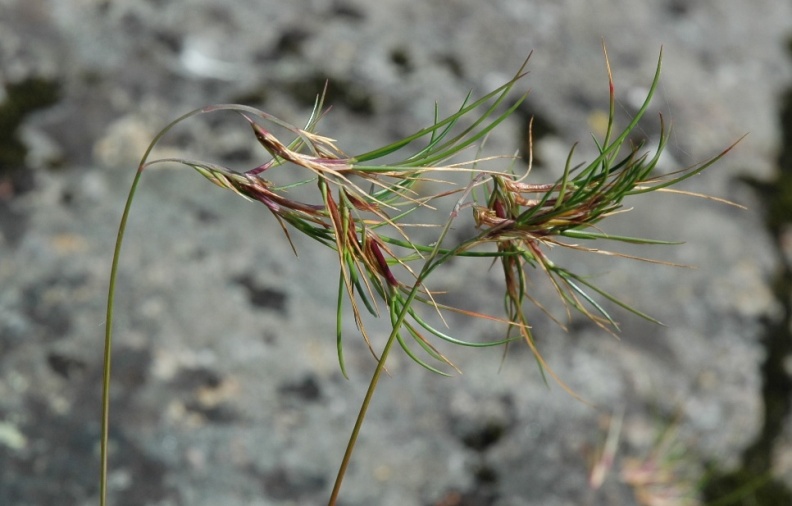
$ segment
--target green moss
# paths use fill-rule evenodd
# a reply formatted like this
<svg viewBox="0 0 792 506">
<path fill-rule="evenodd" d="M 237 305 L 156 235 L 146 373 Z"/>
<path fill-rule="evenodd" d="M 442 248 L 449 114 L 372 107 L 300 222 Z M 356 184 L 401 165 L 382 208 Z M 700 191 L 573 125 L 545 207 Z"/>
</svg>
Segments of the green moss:
<svg viewBox="0 0 792 506">
<path fill-rule="evenodd" d="M 768 473 L 758 475 L 745 469 L 741 469 L 730 473 L 721 473 L 716 470 L 711 473 L 711 478 L 706 481 L 703 491 L 704 503 L 707 506 L 775 506 L 792 504 L 792 493 L 783 483 L 772 479 Z"/>
<path fill-rule="evenodd" d="M 782 136 L 780 145 L 781 149 L 778 160 L 779 164 L 779 175 L 776 181 L 767 187 L 763 193 L 768 197 L 768 224 L 773 232 L 777 232 L 786 224 L 792 223 L 792 87 L 781 97 L 780 124 Z"/>
<path fill-rule="evenodd" d="M 0 106 L 0 132 L 4 132 L 0 139 L 0 175 L 23 166 L 27 150 L 17 137 L 16 132 L 26 116 L 36 110 L 49 106 L 56 102 L 59 96 L 59 86 L 57 82 L 41 78 L 31 78 L 8 85 L 6 89 L 6 99 Z"/>
<path fill-rule="evenodd" d="M 297 102 L 306 107 L 311 107 L 315 102 L 317 94 L 326 87 L 326 98 L 327 102 L 336 106 L 342 106 L 354 113 L 367 116 L 374 114 L 374 107 L 373 98 L 364 87 L 353 81 L 316 73 L 303 79 L 288 83 L 285 87 L 286 92 Z"/>
</svg>

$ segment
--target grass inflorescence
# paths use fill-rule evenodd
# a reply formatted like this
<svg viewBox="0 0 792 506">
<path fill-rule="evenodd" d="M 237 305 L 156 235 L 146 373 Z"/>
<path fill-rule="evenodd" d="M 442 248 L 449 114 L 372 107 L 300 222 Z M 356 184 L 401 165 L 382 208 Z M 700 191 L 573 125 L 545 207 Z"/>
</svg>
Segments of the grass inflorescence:
<svg viewBox="0 0 792 506">
<path fill-rule="evenodd" d="M 630 145 L 628 138 L 646 111 L 659 82 L 661 57 L 646 99 L 630 123 L 618 133 L 614 130 L 615 92 L 609 64 L 610 115 L 605 138 L 595 141 L 598 154 L 589 164 L 573 165 L 573 148 L 560 178 L 552 184 L 527 183 L 531 167 L 517 175 L 514 156 L 502 157 L 503 169 L 481 169 L 481 159 L 453 162 L 462 151 L 482 144 L 490 132 L 517 110 L 525 95 L 505 106 L 516 83 L 525 75 L 525 64 L 506 84 L 474 101 L 470 95 L 456 112 L 442 119 L 436 112 L 434 124 L 392 144 L 359 155 L 348 155 L 337 146 L 335 140 L 318 133 L 318 123 L 326 112 L 323 93 L 318 98 L 306 126 L 301 129 L 258 109 L 236 104 L 208 106 L 179 117 L 156 136 L 140 163 L 122 216 L 112 267 L 108 299 L 103 398 L 101 504 L 106 505 L 107 453 L 109 421 L 109 393 L 114 292 L 122 241 L 133 198 L 143 171 L 155 163 L 175 162 L 192 168 L 212 183 L 265 206 L 281 225 L 285 237 L 293 246 L 291 234 L 302 233 L 336 252 L 339 268 L 336 338 L 340 368 L 346 376 L 341 319 L 348 303 L 360 333 L 378 363 L 347 448 L 330 502 L 334 504 L 370 401 L 392 346 L 397 345 L 418 364 L 444 376 L 456 367 L 435 345 L 436 340 L 473 347 L 502 345 L 518 339 L 527 343 L 540 369 L 574 395 L 546 363 L 536 343 L 524 309 L 530 302 L 543 307 L 528 290 L 527 276 L 533 270 L 545 273 L 570 313 L 574 310 L 610 332 L 619 328 L 603 304 L 607 301 L 648 320 L 655 320 L 577 274 L 551 261 L 549 249 L 558 246 L 589 252 L 616 254 L 582 245 L 586 240 L 601 240 L 645 244 L 671 244 L 646 238 L 617 236 L 602 232 L 597 223 L 623 210 L 623 200 L 629 196 L 665 190 L 713 165 L 732 147 L 701 164 L 657 177 L 654 172 L 668 135 L 664 127 L 659 146 L 651 156 L 641 145 Z M 188 118 L 219 111 L 236 111 L 270 157 L 266 162 L 243 172 L 205 161 L 171 158 L 148 161 L 152 150 L 167 132 Z M 433 272 L 453 258 L 465 256 L 501 264 L 504 284 L 504 315 L 482 314 L 442 304 L 426 283 Z M 449 311 L 504 324 L 504 339 L 484 343 L 463 341 L 422 314 L 421 305 L 442 317 Z M 377 351 L 366 330 L 363 313 L 389 318 L 392 331 L 383 349 Z M 475 225 L 468 237 L 446 247 L 446 236 L 460 212 L 472 211 Z M 278 187 L 268 176 L 285 167 L 303 171 L 304 177 L 297 183 Z M 314 188 L 313 200 L 295 196 L 294 187 Z M 468 174 L 468 184 L 454 184 L 448 174 Z M 452 212 L 439 211 L 438 201 L 450 199 Z M 422 223 L 412 220 L 415 215 L 435 217 L 435 221 Z M 284 143 L 273 131 L 287 131 L 291 139 Z M 440 190 L 426 196 L 420 192 L 427 185 Z M 424 240 L 427 228 L 438 232 L 431 241 Z"/>
</svg>

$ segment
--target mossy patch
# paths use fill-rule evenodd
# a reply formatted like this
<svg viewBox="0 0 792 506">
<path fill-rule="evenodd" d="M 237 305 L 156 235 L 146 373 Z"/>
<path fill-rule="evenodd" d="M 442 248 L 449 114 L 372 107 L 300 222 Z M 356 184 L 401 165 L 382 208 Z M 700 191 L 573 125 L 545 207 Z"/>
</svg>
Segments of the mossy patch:
<svg viewBox="0 0 792 506">
<path fill-rule="evenodd" d="M 16 83 L 10 84 L 6 88 L 6 98 L 0 105 L 0 132 L 4 133 L 0 138 L 0 178 L 9 171 L 24 165 L 26 150 L 24 146 L 18 138 L 16 133 L 26 116 L 35 111 L 49 106 L 55 103 L 59 97 L 60 86 L 56 81 L 42 78 L 33 77 Z"/>
</svg>

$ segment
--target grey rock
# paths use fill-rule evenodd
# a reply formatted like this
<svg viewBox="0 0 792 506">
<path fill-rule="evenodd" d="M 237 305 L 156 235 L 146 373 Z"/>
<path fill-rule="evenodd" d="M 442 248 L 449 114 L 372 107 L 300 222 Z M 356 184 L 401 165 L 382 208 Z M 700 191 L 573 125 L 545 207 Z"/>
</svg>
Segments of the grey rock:
<svg viewBox="0 0 792 506">
<path fill-rule="evenodd" d="M 106 286 L 118 219 L 136 164 L 152 134 L 181 113 L 209 104 L 245 100 L 298 124 L 308 115 L 310 99 L 326 78 L 339 85 L 339 101 L 320 129 L 349 153 L 364 151 L 429 124 L 435 100 L 448 113 L 472 90 L 478 96 L 508 79 L 532 49 L 528 75 L 521 85 L 557 129 L 544 140 L 538 178 L 556 178 L 568 145 L 581 140 L 580 160 L 595 152 L 588 135 L 607 106 L 607 79 L 600 41 L 606 40 L 622 114 L 634 110 L 634 97 L 649 85 L 661 44 L 664 52 L 663 84 L 653 106 L 674 123 L 668 159 L 683 167 L 713 156 L 747 131 L 751 134 L 725 160 L 684 187 L 737 201 L 749 210 L 673 195 L 634 199 L 635 211 L 614 220 L 607 230 L 688 241 L 680 247 L 623 251 L 696 266 L 695 271 L 561 252 L 557 260 L 601 279 L 601 284 L 666 323 L 662 328 L 620 313 L 621 340 L 575 322 L 566 334 L 534 311 L 537 342 L 556 373 L 592 405 L 579 403 L 551 381 L 546 387 L 527 348 L 514 345 L 502 363 L 502 350 L 445 349 L 464 375 L 439 379 L 396 351 L 375 397 L 341 495 L 346 505 L 494 504 L 518 505 L 639 504 L 624 471 L 631 460 L 647 454 L 658 430 L 671 426 L 694 471 L 706 460 L 732 466 L 760 428 L 761 321 L 778 317 L 779 306 L 768 285 L 781 260 L 762 226 L 758 197 L 734 182 L 738 175 L 772 179 L 777 148 L 776 97 L 792 80 L 784 50 L 792 9 L 782 0 L 678 2 L 420 1 L 108 2 L 11 0 L 0 5 L 0 74 L 7 83 L 41 76 L 63 84 L 59 103 L 26 119 L 35 188 L 21 195 L 0 193 L 0 287 L 0 504 L 94 504 L 97 492 L 100 379 Z M 346 322 L 348 382 L 339 374 L 334 337 L 337 272 L 334 253 L 294 236 L 298 259 L 265 209 L 219 191 L 189 171 L 163 166 L 146 174 L 134 207 L 122 257 L 116 304 L 111 469 L 111 504 L 267 505 L 312 504 L 326 501 L 374 361 L 350 321 Z M 260 163 L 264 154 L 235 116 L 193 118 L 166 139 L 161 154 L 230 160 L 230 164 Z M 462 262 L 433 281 L 483 310 L 501 308 L 493 274 Z M 617 460 L 598 491 L 588 486 L 590 463 L 617 413 L 625 414 Z M 488 141 L 487 150 L 511 154 L 521 142 L 522 123 L 515 117 Z M 493 336 L 493 329 L 478 322 L 449 318 L 458 333 L 473 340 Z M 778 451 L 778 472 L 790 469 L 790 423 Z M 388 326 L 374 320 L 369 326 L 376 345 L 384 343 Z M 553 297 L 537 272 L 537 297 Z M 659 125 L 651 116 L 641 128 L 655 136 Z"/>
</svg>

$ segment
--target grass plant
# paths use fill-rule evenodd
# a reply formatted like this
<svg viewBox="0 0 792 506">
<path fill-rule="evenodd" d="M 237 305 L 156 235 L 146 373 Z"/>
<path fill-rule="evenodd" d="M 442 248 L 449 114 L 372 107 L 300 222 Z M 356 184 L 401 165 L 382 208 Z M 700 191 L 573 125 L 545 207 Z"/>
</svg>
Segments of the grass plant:
<svg viewBox="0 0 792 506">
<path fill-rule="evenodd" d="M 731 147 L 703 163 L 659 176 L 654 171 L 667 141 L 664 124 L 659 146 L 652 155 L 641 145 L 631 145 L 629 137 L 643 117 L 658 86 L 662 54 L 643 105 L 624 129 L 615 128 L 615 90 L 606 52 L 610 106 L 605 137 L 593 140 L 599 154 L 588 163 L 574 165 L 572 149 L 561 177 L 552 184 L 528 183 L 531 166 L 518 172 L 514 156 L 486 160 L 489 165 L 500 162 L 503 169 L 482 169 L 483 159 L 456 162 L 459 153 L 482 144 L 490 132 L 517 110 L 525 95 L 506 105 L 516 83 L 524 77 L 527 60 L 509 82 L 476 100 L 469 95 L 456 112 L 442 119 L 436 112 L 433 124 L 399 141 L 365 153 L 349 156 L 338 147 L 335 140 L 318 133 L 318 123 L 325 113 L 324 93 L 319 96 L 304 128 L 298 128 L 263 111 L 242 105 L 215 105 L 192 111 L 169 124 L 154 138 L 138 166 L 122 216 L 113 257 L 107 303 L 102 405 L 100 505 L 107 505 L 108 445 L 113 317 L 116 280 L 126 226 L 138 184 L 145 169 L 155 164 L 174 162 L 193 169 L 216 185 L 265 206 L 281 225 L 285 239 L 291 243 L 291 234 L 302 233 L 336 253 L 339 267 L 336 338 L 339 367 L 346 377 L 341 319 L 346 304 L 377 365 L 343 456 L 329 504 L 335 504 L 369 405 L 389 355 L 396 346 L 423 368 L 445 376 L 457 368 L 436 346 L 437 340 L 470 347 L 501 346 L 520 339 L 529 347 L 540 370 L 577 398 L 542 357 L 524 309 L 529 304 L 543 305 L 528 291 L 528 275 L 535 270 L 546 275 L 570 314 L 576 311 L 607 331 L 619 331 L 606 306 L 614 305 L 654 322 L 650 316 L 552 260 L 550 249 L 560 247 L 601 254 L 626 256 L 584 245 L 591 240 L 657 245 L 669 243 L 648 238 L 609 235 L 597 227 L 600 221 L 624 210 L 623 199 L 653 192 L 678 191 L 670 188 L 715 164 Z M 235 111 L 270 157 L 267 162 L 242 173 L 211 162 L 178 158 L 148 160 L 154 148 L 171 129 L 190 118 L 219 111 Z M 432 274 L 455 257 L 469 257 L 500 265 L 504 280 L 503 315 L 483 314 L 443 304 L 428 284 Z M 442 315 L 454 312 L 503 325 L 503 339 L 484 343 L 463 341 L 443 326 L 431 324 L 426 311 Z M 384 347 L 377 350 L 369 336 L 363 319 L 365 313 L 389 319 L 392 329 Z M 475 224 L 467 238 L 447 246 L 447 234 L 461 212 L 472 212 Z M 280 186 L 267 178 L 286 166 L 305 174 L 300 183 Z M 295 197 L 297 186 L 315 190 L 312 202 Z M 467 184 L 454 184 L 452 175 L 467 174 Z M 424 196 L 422 181 L 440 190 Z M 431 241 L 421 240 L 429 229 L 438 231 Z M 435 222 L 419 222 L 414 216 L 434 216 Z M 451 212 L 439 211 L 439 202 L 450 203 Z M 283 142 L 274 132 L 284 131 L 290 138 Z"/>
</svg>

